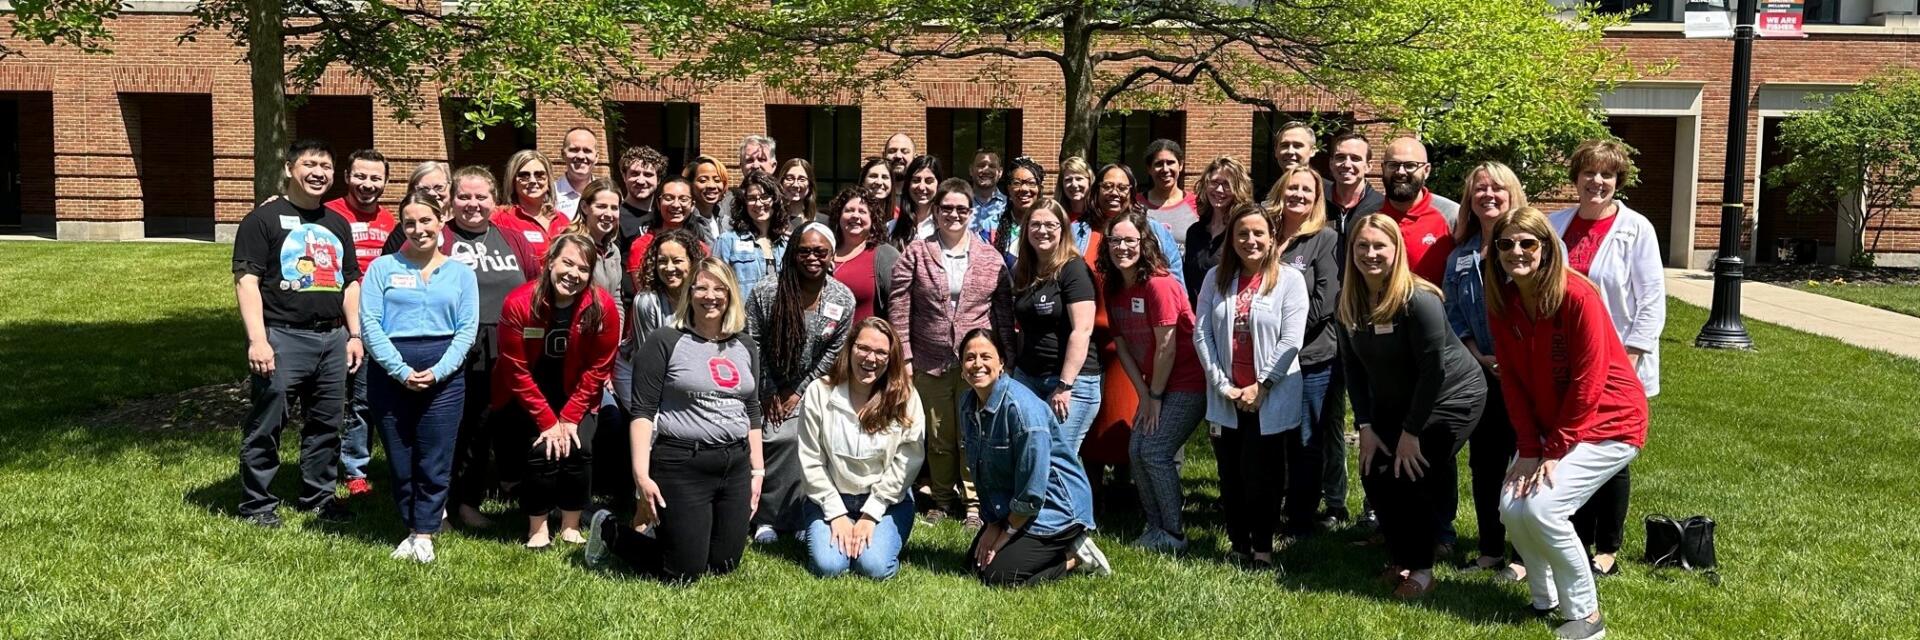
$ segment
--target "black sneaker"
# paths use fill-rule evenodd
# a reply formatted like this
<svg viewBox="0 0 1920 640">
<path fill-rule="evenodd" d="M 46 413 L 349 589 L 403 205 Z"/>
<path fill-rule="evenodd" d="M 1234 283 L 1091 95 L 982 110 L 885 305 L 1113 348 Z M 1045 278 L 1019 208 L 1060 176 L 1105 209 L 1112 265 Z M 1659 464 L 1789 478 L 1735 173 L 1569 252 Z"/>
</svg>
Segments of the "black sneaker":
<svg viewBox="0 0 1920 640">
<path fill-rule="evenodd" d="M 1329 531 L 1337 530 L 1346 526 L 1351 522 L 1351 516 L 1345 511 L 1330 511 L 1322 512 L 1320 519 L 1320 524 L 1323 529 Z"/>
<path fill-rule="evenodd" d="M 1606 636 L 1606 628 L 1604 618 L 1594 622 L 1590 622 L 1584 619 L 1566 621 L 1557 627 L 1555 631 L 1555 637 L 1564 640 L 1600 640 Z"/>
<path fill-rule="evenodd" d="M 354 516 L 350 509 L 337 502 L 329 502 L 324 505 L 312 511 L 315 521 L 327 524 L 344 524 L 350 522 Z"/>
<path fill-rule="evenodd" d="M 1545 620 L 1556 612 L 1556 607 L 1540 608 L 1536 607 L 1529 603 L 1522 610 L 1522 614 L 1531 618 Z"/>
<path fill-rule="evenodd" d="M 1379 524 L 1377 516 L 1373 510 L 1368 510 L 1363 512 L 1359 518 L 1353 522 L 1353 527 L 1363 532 L 1370 533 L 1374 531 L 1378 528 Z"/>
<path fill-rule="evenodd" d="M 280 517 L 273 511 L 267 511 L 248 515 L 243 517 L 243 520 L 249 524 L 266 529 L 277 529 L 282 527 L 283 523 Z"/>
</svg>

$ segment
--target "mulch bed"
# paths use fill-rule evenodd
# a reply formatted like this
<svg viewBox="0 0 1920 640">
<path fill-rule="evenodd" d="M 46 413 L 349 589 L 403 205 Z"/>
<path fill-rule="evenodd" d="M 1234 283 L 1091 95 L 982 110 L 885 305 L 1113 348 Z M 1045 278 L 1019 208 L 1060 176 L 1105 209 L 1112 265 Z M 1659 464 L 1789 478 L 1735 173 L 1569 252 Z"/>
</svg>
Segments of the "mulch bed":
<svg viewBox="0 0 1920 640">
<path fill-rule="evenodd" d="M 87 416 L 84 420 L 89 426 L 153 432 L 160 431 L 196 432 L 238 429 L 245 418 L 250 405 L 248 381 L 242 380 L 229 383 L 209 385 L 165 395 L 119 402 L 109 409 Z"/>
<path fill-rule="evenodd" d="M 1745 278 L 1753 281 L 1786 284 L 1804 284 L 1810 282 L 1826 284 L 1905 285 L 1920 285 L 1920 268 L 1877 267 L 1871 268 L 1855 268 L 1837 265 L 1810 264 L 1806 265 L 1784 264 L 1748 264 L 1744 270 Z"/>
</svg>

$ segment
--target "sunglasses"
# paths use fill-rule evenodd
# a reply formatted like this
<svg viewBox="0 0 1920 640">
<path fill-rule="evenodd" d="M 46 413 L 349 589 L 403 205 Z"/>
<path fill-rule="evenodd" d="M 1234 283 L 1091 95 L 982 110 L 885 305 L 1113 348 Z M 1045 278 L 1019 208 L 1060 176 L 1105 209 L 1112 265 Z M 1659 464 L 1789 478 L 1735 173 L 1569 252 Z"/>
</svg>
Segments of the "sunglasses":
<svg viewBox="0 0 1920 640">
<path fill-rule="evenodd" d="M 823 258 L 829 255 L 829 250 L 823 247 L 803 247 L 792 250 L 796 256 L 803 257 Z"/>
<path fill-rule="evenodd" d="M 1502 238 L 1495 240 L 1494 245 L 1497 250 L 1501 252 L 1507 252 L 1512 250 L 1517 244 L 1522 250 L 1530 252 L 1537 251 L 1540 247 L 1540 240 L 1533 238 L 1524 238 L 1516 240 L 1509 238 Z"/>
</svg>

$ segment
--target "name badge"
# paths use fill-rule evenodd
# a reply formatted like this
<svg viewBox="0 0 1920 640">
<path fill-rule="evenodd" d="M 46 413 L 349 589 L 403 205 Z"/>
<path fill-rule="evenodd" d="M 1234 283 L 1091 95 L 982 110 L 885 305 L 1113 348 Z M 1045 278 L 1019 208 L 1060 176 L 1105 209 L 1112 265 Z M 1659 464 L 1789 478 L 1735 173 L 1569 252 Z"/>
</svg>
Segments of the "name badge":
<svg viewBox="0 0 1920 640">
<path fill-rule="evenodd" d="M 1465 271 L 1471 269 L 1475 261 L 1472 256 L 1461 256 L 1456 259 L 1455 270 L 1458 271 Z"/>
<path fill-rule="evenodd" d="M 545 332 L 545 328 L 530 327 L 522 329 L 522 335 L 523 339 L 540 339 L 544 338 Z"/>
<path fill-rule="evenodd" d="M 365 222 L 351 222 L 351 228 L 352 232 L 357 235 L 366 233 L 370 227 L 369 223 Z"/>
<path fill-rule="evenodd" d="M 1393 333 L 1394 329 L 1394 323 L 1377 323 L 1373 325 L 1373 330 L 1376 335 L 1384 335 Z"/>
<path fill-rule="evenodd" d="M 1209 422 L 1208 424 L 1210 437 L 1219 438 L 1222 434 L 1222 429 L 1221 424 Z"/>
<path fill-rule="evenodd" d="M 1135 297 L 1130 300 L 1130 308 L 1133 313 L 1145 313 L 1145 298 Z"/>
<path fill-rule="evenodd" d="M 546 240 L 544 233 L 537 231 L 527 230 L 523 232 L 523 236 L 528 242 L 537 243 L 544 243 Z"/>
<path fill-rule="evenodd" d="M 418 287 L 418 276 L 411 274 L 391 274 L 389 281 L 389 286 L 393 288 L 406 289 L 413 289 Z"/>
<path fill-rule="evenodd" d="M 292 230 L 301 226 L 302 222 L 298 216 L 290 215 L 281 215 L 279 218 L 282 229 L 287 230 Z"/>
<path fill-rule="evenodd" d="M 842 317 L 846 312 L 846 308 L 836 303 L 827 302 L 822 304 L 821 312 L 823 316 L 836 320 Z"/>
<path fill-rule="evenodd" d="M 757 250 L 758 247 L 755 241 L 747 238 L 736 238 L 736 246 L 738 250 L 748 251 Z"/>
</svg>

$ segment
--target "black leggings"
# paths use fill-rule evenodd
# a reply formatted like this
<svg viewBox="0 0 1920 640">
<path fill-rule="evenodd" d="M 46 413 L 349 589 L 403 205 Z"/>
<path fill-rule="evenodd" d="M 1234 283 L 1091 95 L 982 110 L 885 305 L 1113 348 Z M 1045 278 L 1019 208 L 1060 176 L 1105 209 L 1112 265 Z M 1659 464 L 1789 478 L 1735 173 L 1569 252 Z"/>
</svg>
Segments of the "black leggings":
<svg viewBox="0 0 1920 640">
<path fill-rule="evenodd" d="M 1629 509 L 1631 486 L 1630 466 L 1623 466 L 1617 473 L 1601 485 L 1589 500 L 1576 511 L 1571 521 L 1583 547 L 1591 547 L 1594 554 L 1617 554 L 1622 548 L 1624 537 L 1624 529 Z"/>
<path fill-rule="evenodd" d="M 1066 562 L 1071 555 L 1076 541 L 1084 532 L 1084 527 L 1075 524 L 1057 533 L 1043 536 L 1024 532 L 1014 532 L 1010 540 L 996 553 L 992 562 L 986 566 L 974 567 L 979 578 L 987 586 L 1029 586 L 1061 578 L 1067 571 Z M 987 528 L 982 528 L 969 546 L 968 561 L 971 562 Z"/>
<path fill-rule="evenodd" d="M 1503 482 L 1512 457 L 1517 452 L 1516 435 L 1511 424 L 1497 380 L 1489 378 L 1488 399 L 1482 416 L 1469 439 L 1469 459 L 1471 492 L 1479 535 L 1478 555 L 1513 560 L 1518 554 L 1509 553 L 1506 541 L 1506 529 L 1500 515 L 1500 501 Z"/>
<path fill-rule="evenodd" d="M 541 432 L 526 413 L 515 405 L 502 409 L 503 419 L 516 424 L 508 432 L 521 434 L 517 444 L 523 449 L 517 454 L 523 461 L 524 479 L 516 486 L 522 513 L 530 517 L 545 516 L 556 508 L 563 511 L 582 511 L 589 505 L 592 461 L 592 446 L 597 428 L 597 415 L 587 414 L 578 424 L 578 445 L 566 456 L 556 460 L 548 459 L 546 447 L 538 444 Z"/>
<path fill-rule="evenodd" d="M 1222 429 L 1214 444 L 1227 530 L 1232 550 L 1244 553 L 1270 553 L 1273 549 L 1273 537 L 1281 511 L 1283 491 L 1287 496 L 1286 505 L 1290 533 L 1310 532 L 1321 493 L 1321 467 L 1318 453 L 1302 441 L 1298 429 L 1269 435 L 1259 434 L 1260 424 L 1256 413 L 1237 413 L 1238 428 Z"/>
<path fill-rule="evenodd" d="M 700 444 L 662 437 L 656 440 L 651 451 L 649 472 L 667 506 L 660 510 L 658 531 L 659 574 L 668 580 L 689 581 L 707 574 L 726 574 L 738 567 L 747 542 L 749 518 L 752 510 L 750 449 L 745 439 L 722 445 Z M 629 564 L 639 567 L 646 565 L 628 559 Z"/>
<path fill-rule="evenodd" d="M 1369 466 L 1363 469 L 1363 484 L 1377 512 L 1391 564 L 1410 571 L 1432 569 L 1440 528 L 1436 524 L 1449 503 L 1457 500 L 1457 475 L 1456 458 L 1481 414 L 1482 395 L 1469 406 L 1442 404 L 1435 406 L 1419 440 L 1422 453 L 1429 465 L 1417 480 L 1408 476 L 1394 477 L 1394 452 L 1401 434 L 1398 416 L 1375 416 L 1373 429 L 1387 450 L 1387 454 L 1375 453 Z"/>
</svg>

